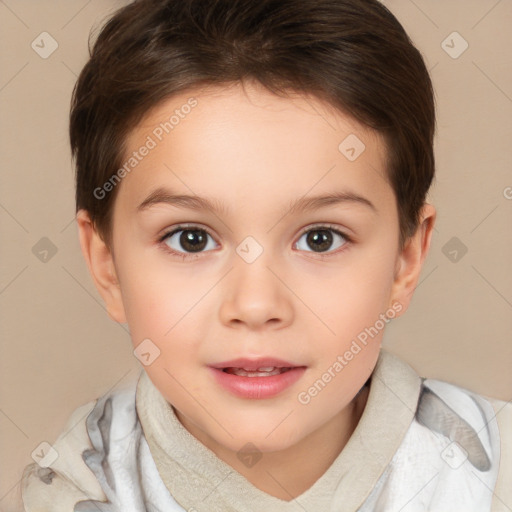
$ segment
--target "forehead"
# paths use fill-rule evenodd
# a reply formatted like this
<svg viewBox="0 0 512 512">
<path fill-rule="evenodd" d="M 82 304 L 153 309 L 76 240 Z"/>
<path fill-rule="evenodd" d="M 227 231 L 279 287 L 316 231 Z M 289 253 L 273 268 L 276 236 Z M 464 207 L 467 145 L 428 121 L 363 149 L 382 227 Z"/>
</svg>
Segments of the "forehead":
<svg viewBox="0 0 512 512">
<path fill-rule="evenodd" d="M 213 86 L 188 90 L 162 102 L 152 109 L 127 137 L 125 148 L 124 163 L 135 164 L 123 179 L 120 194 L 129 203 L 141 202 L 144 193 L 153 188 L 166 184 L 182 193 L 218 198 L 241 197 L 253 203 L 259 198 L 281 198 L 284 191 L 294 196 L 323 191 L 342 183 L 378 193 L 383 188 L 389 189 L 385 168 L 386 150 L 383 140 L 379 134 L 317 98 L 290 92 L 290 97 L 281 97 L 256 84 L 236 84 L 228 86 Z"/>
</svg>

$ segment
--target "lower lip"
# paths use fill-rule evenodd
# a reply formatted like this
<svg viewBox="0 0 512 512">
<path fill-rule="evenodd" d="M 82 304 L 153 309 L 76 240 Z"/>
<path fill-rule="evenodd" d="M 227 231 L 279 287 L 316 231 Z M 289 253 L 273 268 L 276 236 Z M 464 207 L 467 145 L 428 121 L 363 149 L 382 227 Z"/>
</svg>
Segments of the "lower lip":
<svg viewBox="0 0 512 512">
<path fill-rule="evenodd" d="M 217 368 L 211 368 L 215 377 L 220 385 L 233 394 L 242 398 L 259 399 L 263 399 L 272 397 L 280 393 L 291 386 L 301 378 L 307 367 L 297 367 L 280 374 L 267 377 L 245 377 L 227 373 Z"/>
</svg>

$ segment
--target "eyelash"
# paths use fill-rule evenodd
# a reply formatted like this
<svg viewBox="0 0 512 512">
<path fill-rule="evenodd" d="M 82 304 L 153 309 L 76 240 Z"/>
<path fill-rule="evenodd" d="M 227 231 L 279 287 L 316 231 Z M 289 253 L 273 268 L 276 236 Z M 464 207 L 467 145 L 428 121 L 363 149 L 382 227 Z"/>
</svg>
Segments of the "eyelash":
<svg viewBox="0 0 512 512">
<path fill-rule="evenodd" d="M 178 232 L 188 230 L 192 230 L 203 231 L 213 239 L 215 239 L 211 232 L 206 228 L 195 225 L 178 225 L 158 238 L 158 242 L 162 247 L 162 248 L 173 256 L 179 257 L 184 260 L 192 258 L 197 258 L 203 252 L 195 253 L 184 253 L 176 251 L 170 247 L 165 242 L 166 239 Z M 342 247 L 333 252 L 325 253 L 314 253 L 316 258 L 325 259 L 346 250 L 345 248 L 353 242 L 353 239 L 335 227 L 327 224 L 320 224 L 318 225 L 310 226 L 301 232 L 298 238 L 299 240 L 305 234 L 311 231 L 331 231 L 340 236 L 346 241 L 342 246 Z"/>
</svg>

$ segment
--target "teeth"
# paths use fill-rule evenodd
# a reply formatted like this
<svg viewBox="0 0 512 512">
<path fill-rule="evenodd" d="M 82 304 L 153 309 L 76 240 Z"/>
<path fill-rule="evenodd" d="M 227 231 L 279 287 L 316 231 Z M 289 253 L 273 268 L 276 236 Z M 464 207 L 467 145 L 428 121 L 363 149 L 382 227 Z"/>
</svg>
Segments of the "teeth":
<svg viewBox="0 0 512 512">
<path fill-rule="evenodd" d="M 250 377 L 266 377 L 280 374 L 288 370 L 288 368 L 266 367 L 262 367 L 255 371 L 247 370 L 243 368 L 230 368 L 226 369 L 226 372 L 239 376 Z"/>
</svg>

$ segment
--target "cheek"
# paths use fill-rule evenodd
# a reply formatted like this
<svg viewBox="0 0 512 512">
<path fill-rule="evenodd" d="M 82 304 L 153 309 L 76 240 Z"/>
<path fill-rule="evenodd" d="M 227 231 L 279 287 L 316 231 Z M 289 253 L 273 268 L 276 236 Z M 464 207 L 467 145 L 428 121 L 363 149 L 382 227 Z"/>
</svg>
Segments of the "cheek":
<svg viewBox="0 0 512 512">
<path fill-rule="evenodd" d="M 392 244 L 389 240 L 394 241 L 394 231 L 388 233 L 384 232 L 378 237 L 365 249 L 361 264 L 359 268 L 361 288 L 364 288 L 366 296 L 371 299 L 373 304 L 380 304 L 381 308 L 387 309 L 389 300 L 389 295 L 393 285 L 398 246 L 398 242 Z"/>
<path fill-rule="evenodd" d="M 308 283 L 307 287 L 309 296 L 308 303 L 334 332 L 337 340 L 347 340 L 355 336 L 366 327 L 373 325 L 381 313 L 385 313 L 389 306 L 390 297 L 393 281 L 394 259 L 389 255 L 375 254 L 369 251 L 354 252 L 346 261 L 348 263 L 323 281 L 322 286 L 311 286 L 315 283 Z"/>
<path fill-rule="evenodd" d="M 198 330 L 197 316 L 204 315 L 208 305 L 208 300 L 202 300 L 211 285 L 198 277 L 195 278 L 188 273 L 180 271 L 178 267 L 167 264 L 159 258 L 138 259 L 138 266 L 133 262 L 126 262 L 121 278 L 123 299 L 127 321 L 130 327 L 132 342 L 135 348 L 143 339 L 149 339 L 160 349 L 162 362 L 169 360 L 170 367 L 176 366 L 171 361 L 185 358 L 188 354 L 196 350 L 197 336 L 192 335 Z M 179 343 L 179 351 L 174 350 Z"/>
<path fill-rule="evenodd" d="M 172 327 L 172 319 L 171 315 L 173 298 L 168 294 L 163 297 L 162 292 L 164 287 L 163 283 L 156 283 L 149 279 L 149 275 L 139 276 L 133 274 L 122 281 L 122 292 L 126 315 L 134 344 L 137 344 L 139 338 L 159 338 Z"/>
</svg>

